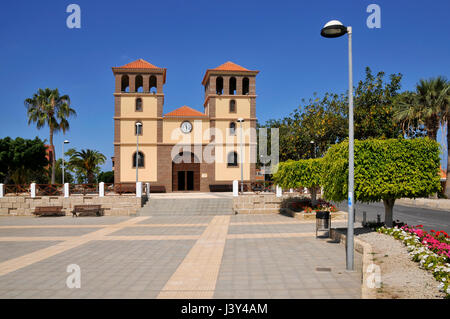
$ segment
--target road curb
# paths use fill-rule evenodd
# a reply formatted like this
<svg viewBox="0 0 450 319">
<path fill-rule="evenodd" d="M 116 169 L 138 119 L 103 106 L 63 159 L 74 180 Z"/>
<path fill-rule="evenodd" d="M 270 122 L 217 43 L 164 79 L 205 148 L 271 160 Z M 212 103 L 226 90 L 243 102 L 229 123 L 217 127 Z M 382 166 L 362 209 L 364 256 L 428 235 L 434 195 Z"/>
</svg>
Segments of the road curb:
<svg viewBox="0 0 450 319">
<path fill-rule="evenodd" d="M 373 259 L 373 250 L 372 246 L 368 243 L 361 240 L 357 238 L 354 238 L 354 250 L 362 254 L 362 273 L 361 296 L 362 299 L 376 299 L 376 289 L 368 287 L 367 283 L 368 283 L 373 272 L 367 271 L 368 267 L 375 263 Z M 345 245 L 346 243 L 346 235 L 342 233 L 337 229 L 331 229 L 330 236 L 335 241 Z"/>
</svg>

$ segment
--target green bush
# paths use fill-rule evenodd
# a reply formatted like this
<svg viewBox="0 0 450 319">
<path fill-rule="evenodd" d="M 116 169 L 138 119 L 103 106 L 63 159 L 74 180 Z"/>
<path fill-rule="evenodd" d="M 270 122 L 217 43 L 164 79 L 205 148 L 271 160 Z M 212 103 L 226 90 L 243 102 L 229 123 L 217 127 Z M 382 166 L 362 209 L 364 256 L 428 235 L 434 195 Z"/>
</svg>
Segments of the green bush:
<svg viewBox="0 0 450 319">
<path fill-rule="evenodd" d="M 396 199 L 405 197 L 410 198 L 424 197 L 439 191 L 440 187 L 439 169 L 440 165 L 440 147 L 437 142 L 428 138 L 421 138 L 417 139 L 389 139 L 385 140 L 375 139 L 370 139 L 362 141 L 355 140 L 355 179 L 354 200 L 362 202 L 374 202 L 383 201 L 385 208 L 385 223 L 391 228 L 393 219 L 392 213 L 394 204 Z M 346 200 L 348 195 L 348 140 L 331 147 L 324 158 L 323 167 L 323 185 L 325 198 L 336 201 Z"/>
</svg>

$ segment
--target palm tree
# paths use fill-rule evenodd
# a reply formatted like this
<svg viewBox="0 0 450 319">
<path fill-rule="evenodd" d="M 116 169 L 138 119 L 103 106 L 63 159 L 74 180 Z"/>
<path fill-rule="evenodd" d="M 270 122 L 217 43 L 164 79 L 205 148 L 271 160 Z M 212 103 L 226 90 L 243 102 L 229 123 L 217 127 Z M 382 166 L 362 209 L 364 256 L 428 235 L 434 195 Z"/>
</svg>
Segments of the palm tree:
<svg viewBox="0 0 450 319">
<path fill-rule="evenodd" d="M 447 127 L 447 148 L 448 152 L 447 159 L 447 180 L 449 179 L 450 167 L 450 108 L 449 104 L 450 96 L 450 83 L 444 76 L 439 76 L 428 80 L 420 80 L 416 87 L 416 92 L 406 92 L 398 96 L 395 102 L 395 113 L 394 117 L 402 126 L 404 134 L 411 136 L 411 131 L 415 134 L 423 128 L 425 128 L 428 136 L 437 141 L 437 133 L 440 127 Z M 450 198 L 450 183 L 446 182 L 445 194 Z"/>
<path fill-rule="evenodd" d="M 51 179 L 51 183 L 55 184 L 55 161 L 56 161 L 54 149 L 53 138 L 54 133 L 60 131 L 66 132 L 69 128 L 68 118 L 73 115 L 76 116 L 75 110 L 70 107 L 70 99 L 68 95 L 64 95 L 60 96 L 58 89 L 51 90 L 53 89 L 46 88 L 45 90 L 38 88 L 38 92 L 34 94 L 32 98 L 27 98 L 24 103 L 27 108 L 28 124 L 35 123 L 38 129 L 40 129 L 46 125 L 48 125 L 50 132 L 49 140 L 52 150 L 52 155 L 51 164 L 52 168 Z"/>
<path fill-rule="evenodd" d="M 74 149 L 69 149 L 65 154 L 71 157 L 68 162 L 68 169 L 76 171 L 79 178 L 86 178 L 89 184 L 95 183 L 95 176 L 99 171 L 100 167 L 98 166 L 104 164 L 106 160 L 106 156 L 101 153 L 97 151 L 88 149 L 86 150 L 77 151 Z"/>
</svg>

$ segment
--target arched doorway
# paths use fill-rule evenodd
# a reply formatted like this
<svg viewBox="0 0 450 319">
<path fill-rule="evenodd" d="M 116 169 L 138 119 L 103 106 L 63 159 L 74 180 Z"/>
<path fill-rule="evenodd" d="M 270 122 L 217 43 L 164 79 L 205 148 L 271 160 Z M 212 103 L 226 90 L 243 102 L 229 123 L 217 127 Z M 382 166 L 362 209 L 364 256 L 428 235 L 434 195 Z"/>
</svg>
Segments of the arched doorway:
<svg viewBox="0 0 450 319">
<path fill-rule="evenodd" d="M 172 166 L 172 191 L 200 191 L 200 164 L 198 160 L 193 153 L 187 152 L 181 152 L 173 159 Z"/>
</svg>

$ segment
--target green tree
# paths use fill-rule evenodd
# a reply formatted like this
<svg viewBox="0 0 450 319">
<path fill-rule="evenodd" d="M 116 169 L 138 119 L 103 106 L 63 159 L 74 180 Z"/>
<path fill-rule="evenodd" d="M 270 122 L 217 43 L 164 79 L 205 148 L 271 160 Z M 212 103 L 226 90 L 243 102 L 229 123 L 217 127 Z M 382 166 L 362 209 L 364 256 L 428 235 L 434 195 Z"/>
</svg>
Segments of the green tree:
<svg viewBox="0 0 450 319">
<path fill-rule="evenodd" d="M 114 183 L 114 171 L 105 171 L 107 172 L 103 172 L 99 173 L 98 177 L 98 181 L 100 182 L 109 183 Z"/>
<path fill-rule="evenodd" d="M 76 114 L 75 110 L 70 107 L 70 99 L 68 95 L 60 95 L 58 89 L 51 90 L 53 89 L 46 88 L 45 90 L 38 88 L 38 92 L 34 94 L 32 98 L 27 98 L 24 103 L 27 108 L 28 124 L 35 123 L 38 129 L 43 128 L 46 124 L 49 128 L 49 143 L 54 151 L 53 137 L 54 133 L 62 130 L 64 134 L 69 128 L 68 117 L 77 115 Z M 51 175 L 51 183 L 55 184 L 55 164 L 56 158 L 54 152 L 52 152 L 53 155 L 51 161 L 52 172 Z"/>
<path fill-rule="evenodd" d="M 284 188 L 293 188 L 306 187 L 310 191 L 311 197 L 311 201 L 313 206 L 317 204 L 317 191 L 321 185 L 323 172 L 322 173 L 323 161 L 322 157 L 315 159 L 310 159 L 294 161 L 288 161 L 279 163 L 277 172 L 273 176 L 274 182 Z"/>
<path fill-rule="evenodd" d="M 55 163 L 55 179 L 57 182 L 58 183 L 62 183 L 62 158 L 59 158 Z M 67 183 L 72 183 L 74 182 L 74 178 L 72 174 L 68 168 L 68 164 L 66 163 L 65 162 L 64 178 L 64 182 Z"/>
<path fill-rule="evenodd" d="M 385 222 L 388 226 L 392 226 L 393 218 L 393 209 L 396 199 L 407 197 L 411 198 L 424 197 L 439 191 L 440 187 L 439 167 L 440 163 L 440 152 L 438 143 L 428 138 L 419 138 L 417 139 L 389 139 L 385 140 L 371 139 L 361 141 L 355 140 L 355 184 L 354 195 L 355 201 L 366 202 L 374 202 L 383 201 L 385 209 Z M 325 198 L 337 201 L 347 200 L 348 188 L 348 140 L 332 146 L 324 157 L 323 170 L 323 185 Z"/>
<path fill-rule="evenodd" d="M 364 80 L 359 81 L 358 85 L 355 89 L 354 104 L 355 139 L 380 138 L 397 138 L 402 133 L 400 125 L 397 124 L 394 118 L 394 100 L 400 89 L 400 83 L 402 78 L 402 74 L 390 74 L 388 82 L 384 80 L 385 73 L 381 71 L 374 76 L 370 68 L 366 66 L 366 75 Z"/>
<path fill-rule="evenodd" d="M 17 137 L 15 140 L 7 137 L 0 140 L 0 181 L 6 184 L 10 183 L 19 184 L 26 184 L 31 182 L 46 183 L 48 182 L 48 175 L 45 174 L 45 168 L 49 163 L 46 157 L 46 148 L 43 141 L 37 137 L 33 140 Z"/>
<path fill-rule="evenodd" d="M 69 156 L 68 166 L 69 170 L 74 171 L 77 177 L 79 183 L 86 182 L 90 184 L 96 182 L 96 177 L 100 171 L 100 165 L 104 164 L 106 159 L 105 155 L 95 150 L 90 150 L 90 149 L 78 151 L 72 148 L 66 152 L 66 156 Z"/>
</svg>

